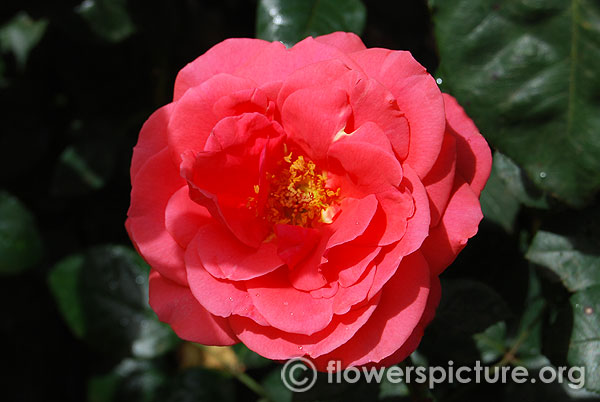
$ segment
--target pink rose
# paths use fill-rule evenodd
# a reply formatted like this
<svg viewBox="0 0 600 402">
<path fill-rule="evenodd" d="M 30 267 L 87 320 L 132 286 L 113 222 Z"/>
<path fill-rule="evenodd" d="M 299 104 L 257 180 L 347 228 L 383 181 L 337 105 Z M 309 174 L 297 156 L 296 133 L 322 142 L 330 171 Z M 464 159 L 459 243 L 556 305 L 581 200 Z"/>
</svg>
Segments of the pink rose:
<svg viewBox="0 0 600 402">
<path fill-rule="evenodd" d="M 241 342 L 268 359 L 283 360 L 305 355 L 323 370 L 329 360 L 341 360 L 343 367 L 369 364 L 388 365 L 401 361 L 417 347 L 426 326 L 432 319 L 441 294 L 438 277 L 476 232 L 482 216 L 478 197 L 490 173 L 491 157 L 488 145 L 454 98 L 440 92 L 434 80 L 409 52 L 365 47 L 357 35 L 340 32 L 304 40 L 287 50 L 281 43 L 250 39 L 230 39 L 218 44 L 181 70 L 176 79 L 173 102 L 157 110 L 143 126 L 133 154 L 131 169 L 132 193 L 126 228 L 138 251 L 150 265 L 150 304 L 162 321 L 169 323 L 180 338 L 208 345 L 229 345 Z"/>
</svg>

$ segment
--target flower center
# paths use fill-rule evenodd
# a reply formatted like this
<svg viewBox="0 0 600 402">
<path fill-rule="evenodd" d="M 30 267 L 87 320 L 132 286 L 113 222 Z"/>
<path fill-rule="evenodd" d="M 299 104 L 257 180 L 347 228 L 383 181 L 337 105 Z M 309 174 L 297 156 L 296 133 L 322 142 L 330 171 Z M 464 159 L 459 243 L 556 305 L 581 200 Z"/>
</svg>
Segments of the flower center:
<svg viewBox="0 0 600 402">
<path fill-rule="evenodd" d="M 336 191 L 326 188 L 327 177 L 326 172 L 319 173 L 314 162 L 305 160 L 302 155 L 293 160 L 291 152 L 278 163 L 282 167 L 278 175 L 267 173 L 267 179 L 270 185 L 270 189 L 265 206 L 265 219 L 274 224 L 287 224 L 305 227 L 313 227 L 320 223 L 330 223 L 339 207 L 335 203 L 340 191 L 339 187 Z M 258 194 L 260 190 L 256 185 L 254 191 Z"/>
</svg>

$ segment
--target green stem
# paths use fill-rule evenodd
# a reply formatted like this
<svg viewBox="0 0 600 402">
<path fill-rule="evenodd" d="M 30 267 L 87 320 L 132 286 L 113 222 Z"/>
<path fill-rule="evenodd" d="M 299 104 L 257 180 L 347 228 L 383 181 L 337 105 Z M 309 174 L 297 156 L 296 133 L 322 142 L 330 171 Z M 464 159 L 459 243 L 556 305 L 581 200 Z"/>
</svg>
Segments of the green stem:
<svg viewBox="0 0 600 402">
<path fill-rule="evenodd" d="M 496 368 L 503 367 L 509 364 L 517 362 L 516 356 L 522 344 L 526 341 L 534 327 L 536 326 L 541 319 L 545 311 L 545 307 L 540 310 L 540 311 L 533 321 L 531 321 L 525 330 L 520 333 L 518 338 L 515 341 L 510 349 L 505 353 L 500 361 L 492 366 L 492 368 Z"/>
<path fill-rule="evenodd" d="M 271 399 L 266 392 L 262 386 L 255 380 L 244 372 L 233 372 L 229 371 L 229 373 L 235 377 L 239 381 L 252 391 L 261 397 L 266 401 L 271 401 Z"/>
<path fill-rule="evenodd" d="M 261 397 L 263 401 L 272 402 L 272 400 L 266 392 L 264 388 L 254 379 L 244 372 L 236 369 L 232 367 L 226 362 L 219 358 L 219 355 L 212 355 L 220 362 L 223 367 L 224 371 L 229 374 L 235 378 L 249 389 Z M 202 344 L 193 343 L 192 344 L 206 353 L 207 349 Z"/>
</svg>

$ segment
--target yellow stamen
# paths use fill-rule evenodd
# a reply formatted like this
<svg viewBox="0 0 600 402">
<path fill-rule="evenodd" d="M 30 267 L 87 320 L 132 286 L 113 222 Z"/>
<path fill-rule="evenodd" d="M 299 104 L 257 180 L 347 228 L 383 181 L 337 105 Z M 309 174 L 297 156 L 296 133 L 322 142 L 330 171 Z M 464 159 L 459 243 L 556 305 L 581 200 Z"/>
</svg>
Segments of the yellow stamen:
<svg viewBox="0 0 600 402">
<path fill-rule="evenodd" d="M 270 183 L 270 190 L 265 207 L 265 218 L 271 223 L 288 224 L 305 227 L 313 227 L 320 223 L 331 223 L 337 209 L 336 200 L 340 193 L 340 189 L 334 190 L 326 188 L 327 176 L 325 172 L 318 173 L 314 162 L 305 160 L 303 156 L 298 156 L 294 161 L 291 151 L 280 163 L 282 169 L 278 175 L 266 173 Z M 256 206 L 254 197 L 250 197 L 247 204 L 248 209 Z M 253 189 L 258 194 L 260 188 L 256 184 Z"/>
</svg>

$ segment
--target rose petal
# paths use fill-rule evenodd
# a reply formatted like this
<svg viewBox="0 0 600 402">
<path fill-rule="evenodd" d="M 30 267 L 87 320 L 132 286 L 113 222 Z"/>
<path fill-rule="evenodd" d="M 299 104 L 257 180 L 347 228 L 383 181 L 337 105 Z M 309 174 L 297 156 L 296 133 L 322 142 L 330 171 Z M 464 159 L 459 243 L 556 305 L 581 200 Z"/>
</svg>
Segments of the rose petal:
<svg viewBox="0 0 600 402">
<path fill-rule="evenodd" d="M 139 252 L 143 256 L 147 263 L 169 279 L 183 285 L 187 283 L 183 259 L 183 250 L 165 228 L 165 211 L 169 200 L 173 194 L 185 185 L 170 157 L 168 149 L 164 149 L 149 159 L 138 172 L 133 181 L 131 195 L 131 203 L 127 215 L 126 227 L 132 241 Z"/>
<path fill-rule="evenodd" d="M 341 77 L 353 70 L 340 60 L 336 59 L 332 59 L 308 65 L 297 70 L 290 74 L 283 82 L 280 90 L 277 95 L 277 104 L 279 109 L 282 109 L 285 102 L 288 97 L 297 90 L 317 87 L 322 88 L 324 82 L 334 84 Z M 338 88 L 337 84 L 332 87 L 346 91 L 345 85 Z"/>
<path fill-rule="evenodd" d="M 283 331 L 299 334 L 311 335 L 327 327 L 331 321 L 333 315 L 332 308 L 332 301 L 328 299 L 315 299 L 308 292 L 300 291 L 292 287 L 288 279 L 286 270 L 279 270 L 247 282 L 247 288 L 253 303 L 270 325 Z"/>
<path fill-rule="evenodd" d="M 313 248 L 307 257 L 300 262 L 294 268 L 289 271 L 288 277 L 293 287 L 299 291 L 313 291 L 321 288 L 327 284 L 327 281 L 320 267 L 326 260 L 323 256 L 326 249 L 329 236 L 322 232 L 321 234 L 319 243 Z"/>
<path fill-rule="evenodd" d="M 238 341 L 227 320 L 220 317 L 216 317 L 204 309 L 193 296 L 188 287 L 179 285 L 162 276 L 157 271 L 152 270 L 149 281 L 149 304 L 156 313 L 161 321 L 168 323 L 176 333 L 182 339 L 207 345 L 231 345 L 237 343 Z"/>
<path fill-rule="evenodd" d="M 232 281 L 246 280 L 267 274 L 273 271 L 284 264 L 277 252 L 277 247 L 273 242 L 261 244 L 259 248 L 255 249 L 247 246 L 238 241 L 235 237 L 220 224 L 214 221 L 199 228 L 194 238 L 188 246 L 188 253 L 193 252 L 207 271 L 216 278 L 234 280 Z"/>
<path fill-rule="evenodd" d="M 187 150 L 198 152 L 203 150 L 206 140 L 219 120 L 227 116 L 216 115 L 214 109 L 215 104 L 222 98 L 237 92 L 255 88 L 255 84 L 249 80 L 225 74 L 220 74 L 210 78 L 199 86 L 191 88 L 178 101 L 172 113 L 168 129 L 168 143 L 171 150 L 173 159 L 177 163 L 181 162 L 180 155 Z M 248 96 L 250 102 L 250 95 L 245 91 Z"/>
<path fill-rule="evenodd" d="M 193 201 L 189 197 L 189 190 L 187 186 L 183 186 L 170 197 L 165 212 L 165 226 L 167 230 L 175 240 L 181 247 L 186 248 L 200 227 L 211 222 L 212 218 L 207 209 Z"/>
<path fill-rule="evenodd" d="M 457 155 L 457 170 L 461 175 L 470 185 L 474 193 L 478 196 L 485 185 L 490 174 L 492 162 L 491 152 L 489 146 L 472 121 L 466 114 L 463 109 L 452 96 L 443 93 L 449 130 L 456 139 Z"/>
<path fill-rule="evenodd" d="M 347 94 L 342 90 L 331 88 L 306 88 L 294 92 L 286 99 L 281 112 L 283 126 L 289 140 L 301 147 L 307 156 L 318 165 L 324 161 L 329 147 L 337 133 L 344 128 L 351 113 L 351 109 L 347 100 Z"/>
<path fill-rule="evenodd" d="M 415 253 L 404 258 L 398 270 L 382 290 L 380 300 L 375 311 L 366 324 L 345 344 L 329 353 L 318 358 L 317 362 L 320 367 L 325 367 L 329 360 L 340 360 L 343 367 L 356 366 L 379 361 L 389 356 L 399 349 L 408 339 L 419 322 L 426 306 L 429 292 L 429 270 L 426 261 L 420 253 Z"/>
<path fill-rule="evenodd" d="M 330 145 L 328 154 L 329 158 L 339 162 L 341 168 L 331 168 L 330 172 L 336 174 L 332 178 L 335 182 L 334 187 L 340 187 L 344 196 L 363 197 L 368 194 L 375 194 L 387 191 L 399 185 L 402 179 L 402 168 L 396 157 L 369 143 L 346 143 L 339 141 Z"/>
<path fill-rule="evenodd" d="M 222 317 L 228 317 L 233 314 L 250 318 L 260 325 L 269 325 L 266 321 L 253 305 L 243 282 L 236 282 L 224 279 L 217 279 L 205 269 L 196 252 L 191 248 L 187 250 L 185 257 L 189 286 L 194 296 L 203 307 L 212 314 Z"/>
<path fill-rule="evenodd" d="M 240 340 L 252 350 L 270 359 L 282 360 L 305 355 L 316 357 L 325 354 L 347 342 L 367 321 L 373 312 L 379 300 L 376 298 L 361 308 L 353 310 L 342 316 L 335 316 L 326 328 L 310 336 L 285 332 L 272 327 L 260 326 L 251 320 L 233 315 L 229 320 L 232 328 Z"/>
<path fill-rule="evenodd" d="M 316 37 L 314 40 L 318 42 L 333 46 L 337 48 L 345 53 L 349 53 L 366 49 L 366 48 L 360 37 L 353 33 L 349 32 L 334 32 L 329 34 Z"/>
<path fill-rule="evenodd" d="M 341 211 L 335 221 L 326 229 L 333 232 L 327 243 L 327 249 L 343 244 L 355 239 L 366 231 L 376 211 L 378 203 L 375 195 L 369 195 L 361 199 L 347 198 L 342 201 L 341 207 Z"/>
<path fill-rule="evenodd" d="M 327 250 L 326 256 L 328 262 L 323 269 L 325 271 L 329 270 L 334 271 L 331 275 L 335 275 L 341 286 L 346 287 L 353 285 L 362 275 L 368 266 L 379 253 L 382 247 L 374 246 L 368 246 L 356 245 L 355 242 L 350 242 Z"/>
<path fill-rule="evenodd" d="M 441 294 L 440 282 L 438 277 L 434 275 L 431 278 L 431 285 L 426 307 L 420 322 L 406 341 L 396 352 L 375 364 L 369 364 L 370 367 L 388 367 L 397 364 L 405 359 L 416 350 L 423 336 L 425 328 L 432 320 L 440 300 Z"/>
<path fill-rule="evenodd" d="M 269 42 L 258 39 L 236 38 L 231 38 L 223 41 L 214 46 L 205 53 L 184 67 L 176 77 L 174 93 L 174 100 L 179 100 L 188 89 L 198 86 L 212 77 L 220 73 L 232 73 L 240 66 L 271 44 Z"/>
<path fill-rule="evenodd" d="M 270 82 L 283 81 L 291 74 L 305 66 L 325 60 L 338 59 L 351 67 L 361 69 L 346 54 L 336 47 L 314 40 L 311 36 L 294 45 L 292 48 L 288 49 L 280 42 L 273 42 L 262 50 L 242 66 L 235 71 L 235 75 L 248 78 L 254 81 L 259 87 Z"/>
<path fill-rule="evenodd" d="M 330 282 L 326 284 L 326 286 L 320 288 L 309 292 L 313 298 L 330 298 L 334 297 L 337 293 L 340 287 L 337 281 L 335 282 Z"/>
<path fill-rule="evenodd" d="M 439 89 L 434 79 L 412 56 L 409 51 L 395 51 L 373 48 L 353 53 L 349 56 L 362 67 L 367 76 L 378 81 L 394 95 L 400 109 L 405 115 L 410 126 L 410 146 L 408 155 L 405 162 L 413 168 L 421 178 L 425 177 L 433 165 L 440 151 L 446 123 L 443 98 Z"/>
<path fill-rule="evenodd" d="M 437 225 L 446 208 L 454 182 L 455 170 L 457 161 L 456 148 L 456 141 L 452 135 L 448 134 L 444 138 L 441 151 L 434 165 L 422 182 L 428 194 L 430 202 L 431 220 L 430 224 L 432 227 Z"/>
<path fill-rule="evenodd" d="M 144 124 L 140 132 L 137 144 L 134 148 L 133 153 L 130 171 L 130 175 L 132 182 L 142 166 L 149 159 L 167 146 L 167 128 L 169 120 L 174 108 L 174 104 L 170 103 L 160 108 L 153 113 Z"/>
<path fill-rule="evenodd" d="M 277 250 L 279 256 L 288 266 L 291 270 L 310 253 L 320 241 L 320 234 L 318 230 L 310 228 L 306 228 L 297 226 L 278 224 L 274 226 L 274 231 L 277 237 Z"/>
<path fill-rule="evenodd" d="M 404 173 L 403 184 L 411 191 L 414 203 L 414 212 L 411 218 L 407 222 L 407 227 L 404 235 L 400 241 L 399 246 L 403 255 L 409 255 L 420 247 L 424 239 L 428 236 L 431 216 L 428 197 L 424 187 L 417 175 L 409 166 L 404 166 Z"/>
<path fill-rule="evenodd" d="M 380 127 L 380 126 L 371 121 L 361 122 L 360 125 L 355 131 L 349 132 L 344 131 L 337 134 L 333 142 L 347 143 L 368 144 L 373 145 L 390 154 L 393 155 L 392 146 L 388 137 Z"/>
<path fill-rule="evenodd" d="M 219 122 L 206 142 L 207 152 L 201 152 L 195 155 L 189 152 L 182 154 L 181 174 L 188 182 L 190 189 L 190 197 L 196 202 L 206 207 L 214 217 L 224 223 L 241 242 L 252 247 L 258 247 L 270 231 L 269 223 L 259 218 L 259 207 L 251 208 L 248 203 L 252 198 L 256 197 L 255 188 L 266 177 L 264 171 L 264 161 L 280 160 L 283 152 L 283 134 L 278 123 L 272 122 L 262 115 L 255 113 L 248 113 L 238 116 L 225 118 Z M 264 188 L 261 195 L 266 196 L 267 192 Z"/>
<path fill-rule="evenodd" d="M 349 311 L 351 307 L 365 300 L 373 283 L 376 271 L 375 264 L 371 264 L 364 272 L 362 277 L 355 283 L 348 287 L 340 287 L 334 298 L 333 310 L 335 315 L 340 315 L 345 314 Z"/>
<path fill-rule="evenodd" d="M 477 233 L 479 223 L 483 217 L 478 197 L 461 176 L 457 174 L 451 197 L 445 212 L 439 224 L 431 230 L 429 237 L 424 241 L 421 248 L 430 266 L 432 273 L 438 275 L 453 262 L 457 255 L 464 247 L 469 239 Z"/>
<path fill-rule="evenodd" d="M 272 117 L 275 107 L 275 103 L 269 100 L 264 92 L 257 88 L 243 90 L 224 96 L 217 100 L 213 106 L 213 111 L 216 116 L 236 116 L 245 113 L 253 113 L 255 112 L 263 114 L 270 118 Z"/>
<path fill-rule="evenodd" d="M 408 154 L 410 134 L 409 124 L 404 114 L 399 108 L 398 104 L 393 94 L 378 82 L 354 71 L 345 75 L 349 78 L 354 76 L 348 88 L 349 97 L 353 112 L 353 127 L 357 129 L 369 122 L 374 122 L 382 131 L 386 137 L 388 143 L 391 143 L 399 159 L 404 160 Z"/>
<path fill-rule="evenodd" d="M 381 245 L 387 245 L 403 238 L 407 228 L 407 223 L 410 218 L 414 218 L 415 208 L 415 204 L 412 198 L 409 194 L 405 187 L 398 191 L 392 191 L 378 194 L 377 197 L 379 204 L 385 215 L 386 229 L 378 243 Z"/>
</svg>

